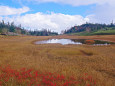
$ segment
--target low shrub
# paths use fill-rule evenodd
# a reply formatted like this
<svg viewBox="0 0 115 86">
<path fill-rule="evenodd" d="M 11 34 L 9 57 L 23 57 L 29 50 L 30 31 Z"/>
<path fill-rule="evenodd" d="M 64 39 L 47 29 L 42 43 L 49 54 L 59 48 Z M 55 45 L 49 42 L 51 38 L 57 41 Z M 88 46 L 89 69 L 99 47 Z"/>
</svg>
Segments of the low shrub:
<svg viewBox="0 0 115 86">
<path fill-rule="evenodd" d="M 22 86 L 96 86 L 96 81 L 90 76 L 86 73 L 76 79 L 77 78 L 71 77 L 66 77 L 63 75 L 58 74 L 54 73 L 46 72 L 43 73 L 37 70 L 30 69 L 24 68 L 18 69 L 20 70 L 13 69 L 9 66 L 3 66 L 5 67 L 0 67 L 0 86 L 19 86 L 17 85 Z"/>
<path fill-rule="evenodd" d="M 94 44 L 96 42 L 93 40 L 85 40 L 85 43 L 88 44 Z"/>
</svg>

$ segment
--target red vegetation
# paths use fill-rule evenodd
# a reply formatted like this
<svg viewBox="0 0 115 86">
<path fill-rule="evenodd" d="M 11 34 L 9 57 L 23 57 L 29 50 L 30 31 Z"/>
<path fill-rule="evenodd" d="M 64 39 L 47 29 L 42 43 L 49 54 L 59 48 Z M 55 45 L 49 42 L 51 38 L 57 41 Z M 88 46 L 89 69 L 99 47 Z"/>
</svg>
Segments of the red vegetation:
<svg viewBox="0 0 115 86">
<path fill-rule="evenodd" d="M 4 86 L 8 85 L 9 86 L 9 84 L 14 84 L 15 86 L 19 85 L 24 86 L 96 86 L 96 83 L 94 79 L 93 81 L 93 78 L 87 74 L 86 73 L 81 76 L 77 79 L 76 79 L 73 77 L 66 77 L 63 75 L 58 75 L 60 74 L 46 72 L 42 73 L 40 71 L 24 68 L 23 68 L 19 70 L 12 69 L 10 66 L 4 66 L 6 67 L 1 67 L 0 70 L 0 86 Z"/>
<path fill-rule="evenodd" d="M 94 44 L 96 42 L 93 40 L 85 40 L 85 43 L 88 44 Z"/>
</svg>

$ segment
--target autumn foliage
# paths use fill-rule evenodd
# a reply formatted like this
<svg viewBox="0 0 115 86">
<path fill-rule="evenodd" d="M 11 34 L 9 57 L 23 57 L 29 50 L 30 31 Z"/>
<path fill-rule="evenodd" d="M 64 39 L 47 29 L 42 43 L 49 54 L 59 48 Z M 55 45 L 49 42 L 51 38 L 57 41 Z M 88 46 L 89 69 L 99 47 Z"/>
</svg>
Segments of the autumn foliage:
<svg viewBox="0 0 115 86">
<path fill-rule="evenodd" d="M 94 44 L 96 42 L 93 40 L 85 40 L 85 43 L 88 44 Z"/>
<path fill-rule="evenodd" d="M 4 66 L 6 67 L 1 67 L 0 70 L 0 86 L 18 86 L 16 85 L 23 86 L 96 86 L 96 81 L 90 76 L 86 73 L 76 79 L 75 77 L 66 77 L 63 75 L 58 74 L 54 73 L 46 72 L 41 72 L 37 70 L 30 69 L 24 68 L 18 69 L 20 70 L 13 69 L 9 66 Z"/>
</svg>

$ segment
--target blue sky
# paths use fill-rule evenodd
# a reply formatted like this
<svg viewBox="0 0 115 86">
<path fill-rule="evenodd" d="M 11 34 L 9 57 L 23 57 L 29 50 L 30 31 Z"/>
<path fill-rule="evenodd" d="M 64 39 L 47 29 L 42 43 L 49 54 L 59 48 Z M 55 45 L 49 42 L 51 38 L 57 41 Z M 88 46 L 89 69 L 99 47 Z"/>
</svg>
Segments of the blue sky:
<svg viewBox="0 0 115 86">
<path fill-rule="evenodd" d="M 30 8 L 30 11 L 27 13 L 34 13 L 39 12 L 46 13 L 50 12 L 59 13 L 73 15 L 78 15 L 87 16 L 90 12 L 90 11 L 94 6 L 95 8 L 95 4 L 88 5 L 84 6 L 75 6 L 63 4 L 53 3 L 55 2 L 41 3 L 33 3 L 24 1 L 12 0 L 2 0 L 1 2 L 0 0 L 0 5 L 3 5 L 15 8 L 20 8 L 24 6 L 26 6 Z"/>
<path fill-rule="evenodd" d="M 99 23 L 109 23 L 113 20 L 115 20 L 115 10 L 114 12 L 115 7 L 114 0 L 92 0 L 71 0 L 73 1 L 69 0 L 0 0 L 0 20 L 4 20 L 3 19 L 7 22 L 9 21 L 10 22 L 15 21 L 15 24 L 22 24 L 22 25 L 24 28 L 33 30 L 36 29 L 40 30 L 45 29 L 51 29 L 52 31 L 56 31 L 60 33 L 63 30 L 68 29 L 73 26 L 82 24 L 86 22 Z"/>
</svg>

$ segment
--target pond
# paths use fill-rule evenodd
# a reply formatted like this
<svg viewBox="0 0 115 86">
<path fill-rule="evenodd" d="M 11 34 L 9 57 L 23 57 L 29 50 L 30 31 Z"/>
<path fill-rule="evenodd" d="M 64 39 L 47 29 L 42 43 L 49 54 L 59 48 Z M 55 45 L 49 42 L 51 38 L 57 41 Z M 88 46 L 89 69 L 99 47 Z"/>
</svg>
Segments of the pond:
<svg viewBox="0 0 115 86">
<path fill-rule="evenodd" d="M 83 39 L 50 39 L 42 41 L 37 41 L 36 44 L 51 44 L 58 43 L 63 45 L 72 44 L 83 45 L 81 44 L 95 45 L 106 45 L 115 44 L 114 42 L 110 42 L 106 41 L 97 40 Z"/>
</svg>

